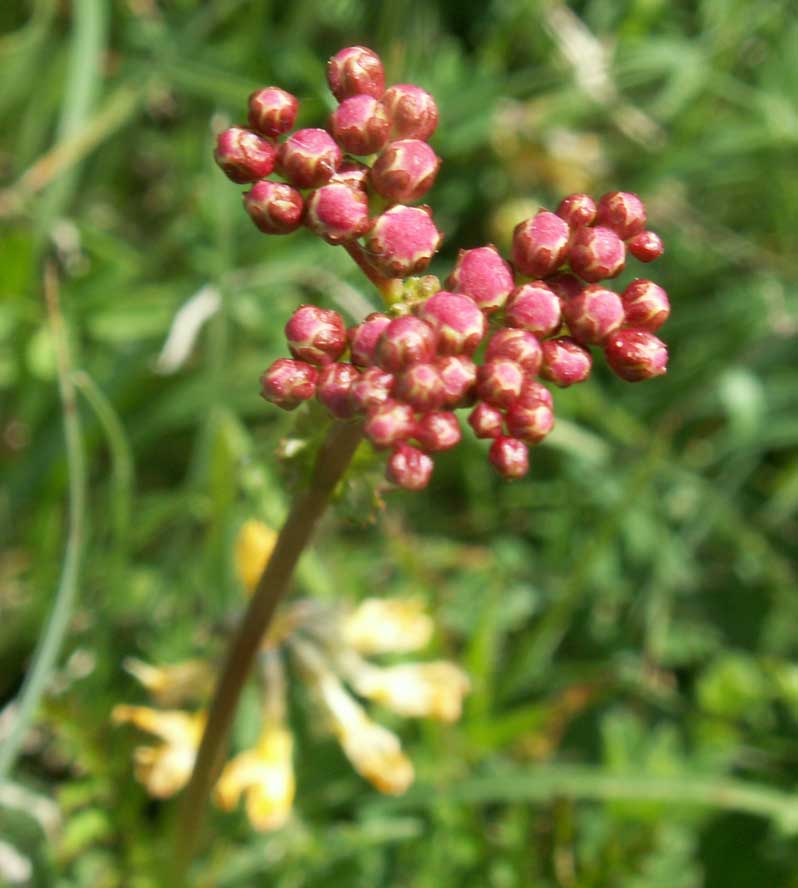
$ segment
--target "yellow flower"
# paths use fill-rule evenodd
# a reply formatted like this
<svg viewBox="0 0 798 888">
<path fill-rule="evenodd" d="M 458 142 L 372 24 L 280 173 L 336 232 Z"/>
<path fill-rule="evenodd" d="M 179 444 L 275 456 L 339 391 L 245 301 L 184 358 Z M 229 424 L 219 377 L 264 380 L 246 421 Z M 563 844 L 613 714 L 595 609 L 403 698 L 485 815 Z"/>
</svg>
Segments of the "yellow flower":
<svg viewBox="0 0 798 888">
<path fill-rule="evenodd" d="M 134 658 L 127 658 L 123 665 L 146 689 L 154 700 L 161 706 L 170 707 L 179 705 L 187 701 L 205 697 L 212 687 L 213 673 L 207 661 L 196 659 L 158 667 Z"/>
<path fill-rule="evenodd" d="M 243 524 L 237 536 L 235 544 L 235 561 L 236 571 L 247 591 L 251 594 L 254 590 L 275 546 L 277 536 L 276 532 L 259 520 L 249 520 Z"/>
<path fill-rule="evenodd" d="M 177 710 L 158 710 L 147 707 L 119 704 L 112 710 L 112 719 L 118 724 L 129 723 L 162 739 L 163 743 L 156 746 L 140 746 L 134 751 L 136 778 L 146 786 L 151 795 L 161 798 L 172 796 L 185 785 L 191 773 L 205 721 L 205 712 L 193 714 Z"/>
<path fill-rule="evenodd" d="M 346 643 L 362 654 L 399 653 L 413 651 L 423 647 L 430 641 L 434 624 L 424 609 L 424 604 L 420 599 L 412 598 L 380 599 L 371 597 L 360 603 L 353 612 L 343 619 L 343 636 Z"/>
</svg>

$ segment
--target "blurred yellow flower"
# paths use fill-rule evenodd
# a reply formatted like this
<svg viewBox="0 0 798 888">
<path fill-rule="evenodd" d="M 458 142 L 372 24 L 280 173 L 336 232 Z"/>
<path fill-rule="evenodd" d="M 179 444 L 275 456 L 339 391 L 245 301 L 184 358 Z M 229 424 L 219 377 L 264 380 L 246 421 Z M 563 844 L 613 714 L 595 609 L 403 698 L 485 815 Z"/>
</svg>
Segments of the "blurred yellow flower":
<svg viewBox="0 0 798 888">
<path fill-rule="evenodd" d="M 342 627 L 343 638 L 346 644 L 363 654 L 398 653 L 414 651 L 425 646 L 430 640 L 433 630 L 433 621 L 425 611 L 424 602 L 416 598 L 403 598 L 387 599 L 369 598 L 359 603 L 355 609 L 343 618 Z"/>
<path fill-rule="evenodd" d="M 206 660 L 194 659 L 163 666 L 154 666 L 133 657 L 124 659 L 123 664 L 126 670 L 136 678 L 146 689 L 155 702 L 162 706 L 168 707 L 177 706 L 188 701 L 203 698 L 212 689 L 213 675 L 210 664 Z"/>
<path fill-rule="evenodd" d="M 245 522 L 239 530 L 235 544 L 235 560 L 236 572 L 249 594 L 253 592 L 274 548 L 278 534 L 263 522 L 253 519 Z"/>
</svg>

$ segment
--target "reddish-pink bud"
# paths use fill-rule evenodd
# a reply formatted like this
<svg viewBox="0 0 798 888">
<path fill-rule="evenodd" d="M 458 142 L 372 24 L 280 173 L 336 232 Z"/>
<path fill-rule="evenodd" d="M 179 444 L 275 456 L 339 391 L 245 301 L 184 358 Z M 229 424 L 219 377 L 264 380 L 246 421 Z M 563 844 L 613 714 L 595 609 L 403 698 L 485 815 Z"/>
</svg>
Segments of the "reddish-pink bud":
<svg viewBox="0 0 798 888">
<path fill-rule="evenodd" d="M 233 182 L 240 184 L 256 181 L 269 175 L 274 169 L 276 157 L 276 150 L 272 142 L 252 131 L 237 127 L 232 127 L 219 134 L 214 156 L 217 164 Z"/>
<path fill-rule="evenodd" d="M 520 395 L 515 403 L 527 406 L 531 406 L 536 403 L 545 403 L 549 408 L 553 409 L 553 398 L 551 392 L 541 383 L 527 376 L 524 381 Z"/>
<path fill-rule="evenodd" d="M 591 353 L 568 336 L 542 342 L 543 359 L 540 376 L 560 387 L 566 387 L 586 380 L 590 373 L 592 365 Z"/>
<path fill-rule="evenodd" d="M 370 182 L 375 191 L 389 200 L 400 203 L 411 203 L 420 199 L 433 185 L 441 162 L 433 150 L 426 142 L 415 139 L 405 139 L 389 143 L 382 151 L 373 165 L 370 176 Z"/>
<path fill-rule="evenodd" d="M 317 398 L 336 419 L 349 419 L 355 414 L 355 407 L 350 396 L 351 386 L 360 377 L 357 370 L 351 363 L 331 363 L 324 367 L 319 374 L 317 386 Z"/>
<path fill-rule="evenodd" d="M 490 361 L 496 358 L 506 358 L 515 362 L 528 374 L 533 376 L 537 374 L 540 368 L 542 357 L 542 353 L 540 343 L 535 335 L 524 330 L 518 329 L 502 329 L 493 335 L 488 344 L 485 354 L 486 361 Z"/>
<path fill-rule="evenodd" d="M 596 217 L 597 208 L 594 200 L 590 195 L 582 193 L 576 193 L 565 197 L 558 207 L 557 213 L 572 229 L 592 224 Z"/>
<path fill-rule="evenodd" d="M 431 218 L 428 208 L 398 205 L 388 210 L 375 220 L 366 240 L 366 247 L 375 265 L 388 277 L 404 277 L 424 271 L 442 242 L 442 237 Z"/>
<path fill-rule="evenodd" d="M 290 130 L 294 125 L 299 105 L 297 98 L 279 87 L 270 86 L 253 92 L 249 98 L 249 123 L 254 129 L 267 136 L 274 138 Z"/>
<path fill-rule="evenodd" d="M 313 192 L 308 199 L 305 220 L 308 227 L 331 244 L 340 244 L 360 237 L 369 228 L 368 201 L 365 192 L 352 188 L 350 185 L 338 182 L 325 185 Z"/>
<path fill-rule="evenodd" d="M 381 449 L 403 442 L 413 435 L 415 428 L 414 411 L 409 405 L 390 399 L 384 402 L 370 411 L 364 424 L 364 433 L 376 448 Z"/>
<path fill-rule="evenodd" d="M 608 363 L 614 372 L 623 379 L 632 382 L 646 380 L 666 373 L 668 360 L 667 346 L 659 338 L 644 330 L 622 329 L 609 339 L 605 347 L 605 355 Z"/>
<path fill-rule="evenodd" d="M 352 383 L 350 389 L 350 397 L 354 411 L 363 412 L 369 411 L 386 402 L 390 397 L 394 383 L 394 375 L 376 367 L 367 367 Z"/>
<path fill-rule="evenodd" d="M 460 442 L 462 435 L 458 420 L 454 413 L 446 411 L 425 412 L 417 421 L 414 437 L 425 451 L 432 452 L 437 452 L 450 449 Z"/>
<path fill-rule="evenodd" d="M 285 333 L 291 353 L 295 358 L 320 366 L 337 361 L 347 346 L 346 331 L 343 320 L 337 312 L 312 305 L 302 305 L 293 314 L 285 326 Z"/>
<path fill-rule="evenodd" d="M 532 277 L 543 277 L 555 271 L 564 262 L 571 232 L 566 222 L 555 214 L 542 209 L 537 215 L 518 224 L 513 234 L 511 259 L 515 267 L 520 273 Z"/>
<path fill-rule="evenodd" d="M 525 476 L 529 469 L 529 457 L 527 445 L 516 438 L 501 436 L 494 439 L 488 454 L 489 460 L 499 474 L 508 479 L 516 479 Z"/>
<path fill-rule="evenodd" d="M 556 332 L 561 324 L 561 308 L 560 301 L 551 289 L 541 280 L 521 285 L 512 292 L 508 300 L 504 315 L 504 322 L 508 326 L 525 330 L 539 337 L 544 337 Z"/>
<path fill-rule="evenodd" d="M 397 376 L 393 394 L 396 398 L 409 404 L 417 411 L 424 411 L 435 410 L 443 405 L 446 393 L 436 365 L 432 363 L 415 363 L 403 370 Z"/>
<path fill-rule="evenodd" d="M 418 449 L 406 444 L 401 444 L 393 450 L 386 466 L 386 478 L 390 481 L 407 490 L 416 491 L 423 489 L 428 485 L 434 466 L 432 458 Z"/>
<path fill-rule="evenodd" d="M 477 368 L 474 362 L 468 357 L 464 355 L 453 355 L 439 358 L 437 362 L 438 369 L 445 391 L 444 406 L 452 408 L 467 406 L 473 402 L 475 395 L 475 389 L 477 374 Z"/>
<path fill-rule="evenodd" d="M 665 322 L 668 318 L 670 313 L 670 304 L 666 291 L 652 281 L 644 279 L 636 279 L 627 286 L 621 296 L 625 313 L 625 326 L 652 332 L 657 331 Z"/>
<path fill-rule="evenodd" d="M 388 89 L 382 99 L 390 120 L 392 137 L 400 139 L 414 139 L 427 140 L 434 134 L 438 121 L 438 110 L 434 98 L 420 87 L 410 84 L 397 84 Z"/>
<path fill-rule="evenodd" d="M 493 245 L 486 246 L 459 252 L 456 264 L 446 283 L 455 293 L 462 293 L 470 297 L 483 311 L 492 312 L 502 307 L 506 301 L 515 284 L 511 267 L 499 254 Z"/>
<path fill-rule="evenodd" d="M 472 299 L 464 295 L 443 291 L 439 291 L 424 302 L 418 312 L 419 317 L 428 323 L 438 334 L 438 353 L 442 355 L 471 354 L 475 351 L 484 337 L 487 325 L 485 317 Z"/>
<path fill-rule="evenodd" d="M 328 182 L 342 162 L 341 150 L 326 130 L 314 128 L 296 130 L 280 147 L 278 157 L 279 171 L 298 188 L 307 188 L 318 187 Z"/>
<path fill-rule="evenodd" d="M 437 335 L 431 326 L 424 321 L 411 315 L 407 315 L 392 319 L 385 327 L 377 343 L 376 350 L 376 359 L 380 367 L 391 372 L 397 371 L 416 363 L 426 363 L 432 360 L 436 352 Z"/>
<path fill-rule="evenodd" d="M 477 376 L 477 394 L 480 399 L 498 408 L 507 408 L 517 399 L 521 391 L 524 380 L 524 371 L 515 361 L 505 358 L 495 358 L 478 367 Z"/>
<path fill-rule="evenodd" d="M 391 321 L 390 316 L 378 312 L 374 312 L 366 317 L 363 322 L 351 328 L 348 332 L 352 363 L 359 367 L 367 367 L 375 363 L 375 349 L 380 336 Z"/>
<path fill-rule="evenodd" d="M 616 191 L 605 194 L 601 197 L 597 209 L 596 221 L 598 225 L 613 229 L 622 240 L 626 240 L 638 234 L 644 230 L 646 222 L 646 211 L 642 200 L 634 193 Z"/>
<path fill-rule="evenodd" d="M 613 333 L 620 328 L 624 320 L 624 309 L 620 298 L 616 293 L 594 283 L 582 290 L 578 296 L 563 302 L 562 311 L 572 336 L 580 343 L 601 344 Z"/>
<path fill-rule="evenodd" d="M 623 270 L 625 263 L 625 248 L 623 242 L 613 230 L 605 227 L 584 227 L 576 230 L 569 254 L 569 261 L 574 272 L 586 281 L 593 282 L 616 277 Z"/>
<path fill-rule="evenodd" d="M 661 256 L 664 251 L 664 246 L 660 237 L 654 231 L 646 230 L 635 236 L 627 242 L 627 246 L 632 255 L 640 261 L 646 263 L 653 261 Z"/>
<path fill-rule="evenodd" d="M 562 301 L 560 302 L 576 297 L 586 285 L 574 275 L 566 272 L 562 272 L 547 277 L 545 283 L 557 296 Z"/>
<path fill-rule="evenodd" d="M 383 67 L 379 56 L 371 50 L 362 46 L 355 46 L 342 49 L 327 62 L 327 80 L 332 93 L 340 102 L 351 96 L 366 94 L 378 99 L 383 95 L 385 79 Z"/>
<path fill-rule="evenodd" d="M 260 376 L 261 396 L 266 400 L 286 410 L 293 410 L 303 402 L 311 398 L 315 392 L 318 375 L 316 368 L 302 361 L 284 358 L 276 361 Z"/>
<path fill-rule="evenodd" d="M 469 415 L 468 420 L 477 438 L 497 438 L 503 434 L 504 415 L 500 410 L 480 400 L 475 406 Z"/>
<path fill-rule="evenodd" d="M 514 403 L 508 410 L 506 416 L 507 427 L 510 434 L 528 444 L 534 445 L 540 442 L 547 436 L 554 426 L 554 414 L 550 406 L 540 401 L 536 403 Z"/>
<path fill-rule="evenodd" d="M 335 139 L 344 151 L 357 155 L 367 155 L 379 151 L 388 140 L 390 124 L 386 111 L 382 103 L 370 95 L 361 94 L 345 99 L 331 115 L 329 129 Z"/>
<path fill-rule="evenodd" d="M 302 223 L 304 204 L 301 194 L 292 186 L 282 183 L 267 181 L 258 181 L 243 197 L 245 210 L 258 228 L 266 234 L 288 234 L 296 230 Z"/>
<path fill-rule="evenodd" d="M 347 184 L 359 191 L 367 192 L 368 179 L 370 168 L 359 161 L 352 159 L 344 159 L 336 172 L 330 179 L 330 183 L 342 183 Z"/>
</svg>

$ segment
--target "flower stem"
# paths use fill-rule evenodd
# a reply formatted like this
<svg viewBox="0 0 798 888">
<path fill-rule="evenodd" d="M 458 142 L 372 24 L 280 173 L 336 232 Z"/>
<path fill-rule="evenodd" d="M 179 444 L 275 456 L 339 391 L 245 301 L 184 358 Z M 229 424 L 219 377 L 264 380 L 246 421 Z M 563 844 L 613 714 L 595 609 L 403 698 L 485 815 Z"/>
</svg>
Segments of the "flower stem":
<svg viewBox="0 0 798 888">
<path fill-rule="evenodd" d="M 185 885 L 185 876 L 198 841 L 208 799 L 222 762 L 230 729 L 241 692 L 278 604 L 290 581 L 297 563 L 327 505 L 334 488 L 345 472 L 360 441 L 362 432 L 359 424 L 335 422 L 331 427 L 317 457 L 312 479 L 308 487 L 295 501 L 278 537 L 274 550 L 262 574 L 248 607 L 228 648 L 224 665 L 217 684 L 193 771 L 184 796 L 177 820 L 176 886 Z"/>
</svg>

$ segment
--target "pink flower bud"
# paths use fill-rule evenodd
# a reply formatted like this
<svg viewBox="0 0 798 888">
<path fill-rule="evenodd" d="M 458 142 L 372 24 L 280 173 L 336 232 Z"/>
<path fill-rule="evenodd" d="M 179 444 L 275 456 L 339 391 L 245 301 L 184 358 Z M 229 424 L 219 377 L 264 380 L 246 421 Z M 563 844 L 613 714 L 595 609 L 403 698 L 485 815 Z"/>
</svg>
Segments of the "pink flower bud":
<svg viewBox="0 0 798 888">
<path fill-rule="evenodd" d="M 575 297 L 581 292 L 585 285 L 575 275 L 565 272 L 561 272 L 554 275 L 548 276 L 545 283 L 557 296 L 562 302 Z"/>
<path fill-rule="evenodd" d="M 377 343 L 382 333 L 391 321 L 390 316 L 378 312 L 374 312 L 366 317 L 363 322 L 351 328 L 348 332 L 352 363 L 359 367 L 367 367 L 375 363 L 375 351 Z"/>
<path fill-rule="evenodd" d="M 415 428 L 414 414 L 413 410 L 409 405 L 390 399 L 370 411 L 364 424 L 364 433 L 376 449 L 383 449 L 405 441 L 413 435 Z"/>
<path fill-rule="evenodd" d="M 370 182 L 375 191 L 392 202 L 408 204 L 419 200 L 433 186 L 441 162 L 431 147 L 424 141 L 413 139 L 405 139 L 389 143 L 380 153 L 371 170 Z"/>
<path fill-rule="evenodd" d="M 576 228 L 592 224 L 596 217 L 597 208 L 594 200 L 589 194 L 577 193 L 567 196 L 560 204 L 556 213 L 572 228 Z"/>
<path fill-rule="evenodd" d="M 620 328 L 624 320 L 624 309 L 620 298 L 616 293 L 594 283 L 582 290 L 578 296 L 563 302 L 562 311 L 572 336 L 580 343 L 601 344 L 613 333 Z"/>
<path fill-rule="evenodd" d="M 253 92 L 249 98 L 249 123 L 252 128 L 265 135 L 274 138 L 290 130 L 294 125 L 298 110 L 299 102 L 295 96 L 276 86 L 270 86 Z"/>
<path fill-rule="evenodd" d="M 359 191 L 367 192 L 368 178 L 370 172 L 370 168 L 359 161 L 352 159 L 344 159 L 335 174 L 331 177 L 330 182 L 341 183 L 347 184 Z"/>
<path fill-rule="evenodd" d="M 526 404 L 517 402 L 508 409 L 506 416 L 507 427 L 510 435 L 532 445 L 539 443 L 547 436 L 554 426 L 554 414 L 550 406 L 542 402 Z"/>
<path fill-rule="evenodd" d="M 515 438 L 501 436 L 495 438 L 489 450 L 488 458 L 491 463 L 502 476 L 509 479 L 516 479 L 525 476 L 529 469 L 529 456 L 527 446 L 521 441 Z"/>
<path fill-rule="evenodd" d="M 409 366 L 397 375 L 394 394 L 397 399 L 409 404 L 417 411 L 424 411 L 435 410 L 443 405 L 446 393 L 436 365 L 432 363 L 416 363 Z"/>
<path fill-rule="evenodd" d="M 480 401 L 475 406 L 469 415 L 468 420 L 477 438 L 497 438 L 503 434 L 503 428 L 504 416 L 501 411 L 487 403 Z"/>
<path fill-rule="evenodd" d="M 318 187 L 328 182 L 342 162 L 341 150 L 326 130 L 314 128 L 296 130 L 280 147 L 278 157 L 279 171 L 298 188 Z"/>
<path fill-rule="evenodd" d="M 520 273 L 532 277 L 543 277 L 555 271 L 564 262 L 571 232 L 566 222 L 558 216 L 546 210 L 541 210 L 537 215 L 516 225 L 513 235 L 511 258 L 514 266 Z"/>
<path fill-rule="evenodd" d="M 389 88 L 385 93 L 382 100 L 387 112 L 391 125 L 391 132 L 394 138 L 427 140 L 434 134 L 438 121 L 438 110 L 434 98 L 420 87 L 410 84 L 398 84 Z"/>
<path fill-rule="evenodd" d="M 540 376 L 560 387 L 566 387 L 586 380 L 590 373 L 592 365 L 592 358 L 589 351 L 567 336 L 542 342 L 543 359 Z"/>
<path fill-rule="evenodd" d="M 486 326 L 485 317 L 472 299 L 464 295 L 444 291 L 440 291 L 423 302 L 418 313 L 419 317 L 430 325 L 438 334 L 438 353 L 442 355 L 472 354 L 485 336 Z"/>
<path fill-rule="evenodd" d="M 308 199 L 305 221 L 310 229 L 331 244 L 343 243 L 360 237 L 369 228 L 368 201 L 365 192 L 357 190 L 345 183 L 329 183 L 314 191 Z"/>
<path fill-rule="evenodd" d="M 375 265 L 388 277 L 402 277 L 423 272 L 427 267 L 432 257 L 439 248 L 443 238 L 431 218 L 428 208 L 403 206 L 399 205 L 388 210 L 375 220 L 366 240 L 366 247 Z"/>
<path fill-rule="evenodd" d="M 625 326 L 652 332 L 657 331 L 665 322 L 668 318 L 670 313 L 670 304 L 666 291 L 652 281 L 644 279 L 636 279 L 627 286 L 621 296 L 625 312 Z"/>
<path fill-rule="evenodd" d="M 640 261 L 646 263 L 653 261 L 661 256 L 664 251 L 664 246 L 662 240 L 655 232 L 647 230 L 640 233 L 632 238 L 627 242 L 627 246 L 632 255 Z"/>
<path fill-rule="evenodd" d="M 508 358 L 495 358 L 478 367 L 477 376 L 477 394 L 480 399 L 498 408 L 507 408 L 517 399 L 521 391 L 524 380 L 524 372 L 518 364 Z"/>
<path fill-rule="evenodd" d="M 335 418 L 341 420 L 351 418 L 355 412 L 355 406 L 350 398 L 351 385 L 360 377 L 357 370 L 351 363 L 330 363 L 321 369 L 318 379 L 316 394 L 319 401 Z"/>
<path fill-rule="evenodd" d="M 551 392 L 541 383 L 527 376 L 524 381 L 520 395 L 515 403 L 526 406 L 531 406 L 537 403 L 543 403 L 553 410 L 553 398 Z"/>
<path fill-rule="evenodd" d="M 285 333 L 291 353 L 296 358 L 318 366 L 323 366 L 338 360 L 346 347 L 346 331 L 343 320 L 335 311 L 323 309 L 313 305 L 302 305 L 293 314 L 285 326 Z"/>
<path fill-rule="evenodd" d="M 352 383 L 350 389 L 350 397 L 353 408 L 356 412 L 365 412 L 370 411 L 387 401 L 392 393 L 394 382 L 394 375 L 375 367 L 367 367 Z"/>
<path fill-rule="evenodd" d="M 286 184 L 268 181 L 258 181 L 243 197 L 245 210 L 258 228 L 266 234 L 288 234 L 296 230 L 302 222 L 304 204 L 301 194 L 294 188 Z"/>
<path fill-rule="evenodd" d="M 455 446 L 461 441 L 462 435 L 458 420 L 454 413 L 441 411 L 425 412 L 417 422 L 414 437 L 426 452 L 436 452 L 448 450 Z"/>
<path fill-rule="evenodd" d="M 623 329 L 610 338 L 605 347 L 605 355 L 608 363 L 614 372 L 623 379 L 632 382 L 646 380 L 666 373 L 668 360 L 667 346 L 658 338 L 645 330 Z"/>
<path fill-rule="evenodd" d="M 541 345 L 535 335 L 524 330 L 518 329 L 502 329 L 493 335 L 488 344 L 485 354 L 486 361 L 490 361 L 496 358 L 506 358 L 516 363 L 528 374 L 533 376 L 537 374 L 540 368 L 542 357 Z"/>
<path fill-rule="evenodd" d="M 597 210 L 596 224 L 612 229 L 623 240 L 633 237 L 644 230 L 646 222 L 646 212 L 644 204 L 636 194 L 632 193 L 616 191 L 605 194 L 600 199 Z"/>
<path fill-rule="evenodd" d="M 318 372 L 315 368 L 301 361 L 284 358 L 276 361 L 260 376 L 261 396 L 266 400 L 286 410 L 293 410 L 303 402 L 311 398 L 315 392 Z"/>
<path fill-rule="evenodd" d="M 512 292 L 505 307 L 504 322 L 508 326 L 524 330 L 538 337 L 546 337 L 557 331 L 561 324 L 561 309 L 560 300 L 542 280 L 530 283 L 521 285 Z"/>
<path fill-rule="evenodd" d="M 475 364 L 469 357 L 462 355 L 453 355 L 439 358 L 437 362 L 438 369 L 445 391 L 444 406 L 451 408 L 467 406 L 473 402 L 475 395 L 475 389 L 477 374 L 477 368 Z"/>
<path fill-rule="evenodd" d="M 395 318 L 385 327 L 377 343 L 376 350 L 377 363 L 384 369 L 393 372 L 397 371 L 416 363 L 427 363 L 433 359 L 436 350 L 437 336 L 432 327 L 424 321 L 410 315 Z"/>
<path fill-rule="evenodd" d="M 385 78 L 382 64 L 378 55 L 368 48 L 360 46 L 353 46 L 341 50 L 329 60 L 327 67 L 327 80 L 332 93 L 340 103 L 350 96 L 365 94 L 378 99 L 383 96 Z"/>
<path fill-rule="evenodd" d="M 613 230 L 605 227 L 584 227 L 577 230 L 574 236 L 569 255 L 569 261 L 574 272 L 586 281 L 593 282 L 616 277 L 623 270 L 625 263 L 625 248 L 623 242 Z"/>
<path fill-rule="evenodd" d="M 276 150 L 272 142 L 249 130 L 233 126 L 219 134 L 214 156 L 217 164 L 233 182 L 241 184 L 255 181 L 270 175 L 275 166 Z"/>
<path fill-rule="evenodd" d="M 428 485 L 434 466 L 432 458 L 418 449 L 406 444 L 401 444 L 393 450 L 387 463 L 386 470 L 386 478 L 390 481 L 407 490 L 416 491 L 423 489 Z"/>
<path fill-rule="evenodd" d="M 335 139 L 344 151 L 357 155 L 368 155 L 380 150 L 388 140 L 390 124 L 386 111 L 381 102 L 369 95 L 361 94 L 345 99 L 331 115 L 329 129 Z"/>
<path fill-rule="evenodd" d="M 460 251 L 455 267 L 447 280 L 447 284 L 454 292 L 468 295 L 484 312 L 492 312 L 502 307 L 516 284 L 510 265 L 503 260 L 493 245 L 488 245 L 483 247 Z"/>
</svg>

